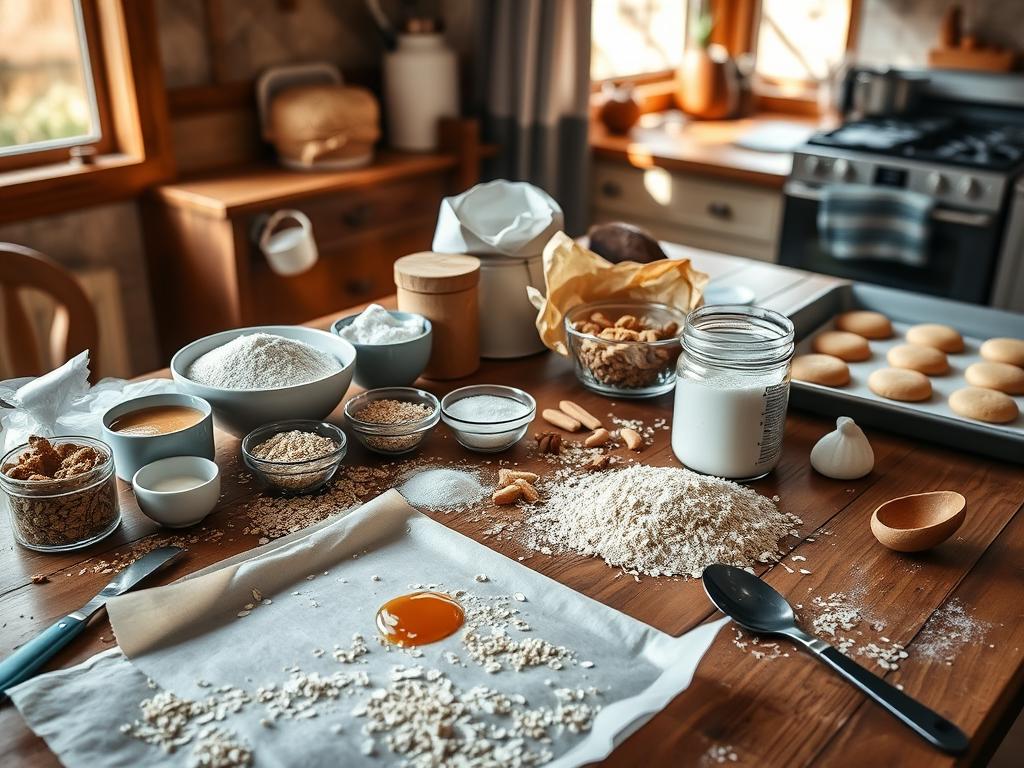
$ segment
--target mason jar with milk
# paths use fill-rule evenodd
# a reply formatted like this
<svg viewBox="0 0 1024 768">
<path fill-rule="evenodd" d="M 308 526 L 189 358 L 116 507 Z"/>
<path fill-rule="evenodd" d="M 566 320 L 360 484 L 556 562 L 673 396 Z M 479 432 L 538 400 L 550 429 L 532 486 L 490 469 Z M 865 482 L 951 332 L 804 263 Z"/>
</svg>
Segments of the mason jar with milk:
<svg viewBox="0 0 1024 768">
<path fill-rule="evenodd" d="M 528 183 L 497 180 L 475 186 L 462 194 L 442 200 L 432 248 L 434 252 L 468 254 L 480 259 L 479 302 L 480 356 L 486 358 L 518 358 L 541 352 L 545 349 L 535 327 L 537 311 L 528 299 L 527 287 L 544 290 L 543 249 L 552 236 L 563 228 L 564 218 L 559 204 L 544 191 Z"/>
<path fill-rule="evenodd" d="M 772 310 L 747 306 L 709 305 L 689 312 L 682 335 L 682 352 L 678 361 L 671 445 L 677 458 L 689 469 L 706 474 L 737 480 L 751 480 L 764 476 L 774 468 L 781 455 L 790 383 L 790 366 L 794 349 L 794 329 L 790 319 Z"/>
</svg>

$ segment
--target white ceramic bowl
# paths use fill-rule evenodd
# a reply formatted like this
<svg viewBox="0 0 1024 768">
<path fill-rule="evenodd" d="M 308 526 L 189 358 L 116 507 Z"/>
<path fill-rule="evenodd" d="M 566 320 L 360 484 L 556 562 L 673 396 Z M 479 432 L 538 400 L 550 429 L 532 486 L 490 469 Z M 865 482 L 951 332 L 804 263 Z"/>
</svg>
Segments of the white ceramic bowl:
<svg viewBox="0 0 1024 768">
<path fill-rule="evenodd" d="M 171 375 L 183 392 L 201 397 L 212 405 L 217 426 L 239 437 L 268 422 L 297 419 L 323 420 L 331 413 L 344 396 L 352 382 L 357 352 L 350 343 L 329 332 L 301 326 L 260 326 L 225 331 L 202 338 L 187 345 L 177 352 L 171 360 Z M 267 333 L 306 343 L 335 357 L 343 367 L 338 372 L 317 381 L 279 388 L 246 390 L 226 389 L 202 385 L 187 378 L 187 370 L 198 357 L 240 336 L 256 333 Z"/>
<path fill-rule="evenodd" d="M 178 456 L 158 460 L 139 469 L 132 478 L 132 486 L 141 509 L 146 516 L 165 527 L 180 528 L 194 525 L 202 521 L 215 507 L 219 499 L 221 487 L 220 472 L 217 464 L 205 458 L 192 456 Z M 183 490 L 155 490 L 161 481 L 181 477 L 198 478 L 203 482 Z"/>
</svg>

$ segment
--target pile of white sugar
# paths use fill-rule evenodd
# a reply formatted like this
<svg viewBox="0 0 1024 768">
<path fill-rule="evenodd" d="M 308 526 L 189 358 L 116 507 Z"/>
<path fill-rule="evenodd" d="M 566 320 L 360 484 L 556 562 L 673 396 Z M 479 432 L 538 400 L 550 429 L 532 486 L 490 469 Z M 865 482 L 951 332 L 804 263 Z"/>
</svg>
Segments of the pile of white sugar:
<svg viewBox="0 0 1024 768">
<path fill-rule="evenodd" d="M 203 385 L 225 389 L 242 390 L 272 389 L 308 383 L 325 378 L 341 370 L 342 364 L 331 355 L 303 342 L 265 333 L 256 333 L 238 337 L 206 353 L 195 360 L 186 372 L 188 379 Z"/>
<path fill-rule="evenodd" d="M 367 345 L 392 344 L 411 340 L 424 334 L 424 325 L 419 316 L 403 319 L 397 317 L 378 304 L 371 304 L 348 325 L 338 329 L 338 335 L 349 342 Z"/>
<path fill-rule="evenodd" d="M 774 501 L 736 483 L 678 468 L 634 464 L 621 469 L 578 475 L 562 475 L 557 481 L 544 484 L 543 501 L 532 511 L 530 522 L 538 537 L 548 544 L 602 559 L 635 575 L 699 577 L 707 564 L 722 563 L 745 567 L 777 559 L 779 541 L 802 522 L 794 516 L 779 511 Z"/>
<path fill-rule="evenodd" d="M 436 510 L 452 511 L 461 509 L 480 501 L 489 494 L 488 489 L 482 485 L 478 476 L 472 472 L 442 468 L 422 470 L 405 480 L 398 490 L 412 506 Z"/>
</svg>

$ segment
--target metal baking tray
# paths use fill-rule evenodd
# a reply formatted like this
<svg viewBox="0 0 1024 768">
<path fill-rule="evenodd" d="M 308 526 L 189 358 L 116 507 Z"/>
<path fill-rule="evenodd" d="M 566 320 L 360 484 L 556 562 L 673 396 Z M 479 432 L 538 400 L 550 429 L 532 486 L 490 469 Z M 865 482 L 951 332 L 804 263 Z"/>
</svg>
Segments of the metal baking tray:
<svg viewBox="0 0 1024 768">
<path fill-rule="evenodd" d="M 892 320 L 895 332 L 892 339 L 870 342 L 873 356 L 867 361 L 850 363 L 851 383 L 840 389 L 799 381 L 792 381 L 790 402 L 796 408 L 830 416 L 847 415 L 862 425 L 874 427 L 920 439 L 1017 463 L 1024 463 L 1024 395 L 1015 398 L 1022 413 L 1014 422 L 1002 425 L 974 421 L 953 413 L 946 402 L 950 393 L 967 385 L 962 375 L 969 365 L 980 360 L 979 347 L 984 340 L 997 336 L 1024 338 L 1024 315 L 889 288 L 857 283 L 842 283 L 819 294 L 788 314 L 795 325 L 796 354 L 810 353 L 811 338 L 819 332 L 833 327 L 833 317 L 842 312 L 858 308 L 882 312 Z M 905 330 L 911 325 L 926 322 L 944 323 L 955 328 L 964 336 L 965 352 L 949 356 L 951 370 L 947 375 L 929 377 L 934 388 L 930 401 L 914 403 L 887 400 L 871 392 L 867 385 L 867 378 L 871 371 L 888 365 L 885 358 L 888 349 L 904 342 Z"/>
</svg>

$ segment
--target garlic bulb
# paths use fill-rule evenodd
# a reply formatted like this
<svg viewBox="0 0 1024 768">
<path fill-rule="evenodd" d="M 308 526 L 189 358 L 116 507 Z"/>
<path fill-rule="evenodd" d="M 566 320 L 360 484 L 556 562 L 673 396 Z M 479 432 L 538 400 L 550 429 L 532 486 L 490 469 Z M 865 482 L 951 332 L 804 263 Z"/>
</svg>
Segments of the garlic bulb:
<svg viewBox="0 0 1024 768">
<path fill-rule="evenodd" d="M 836 430 L 825 435 L 815 444 L 810 455 L 810 461 L 813 468 L 822 475 L 835 479 L 847 480 L 860 478 L 870 473 L 874 465 L 874 454 L 869 442 L 863 432 L 850 417 L 838 417 Z"/>
</svg>

